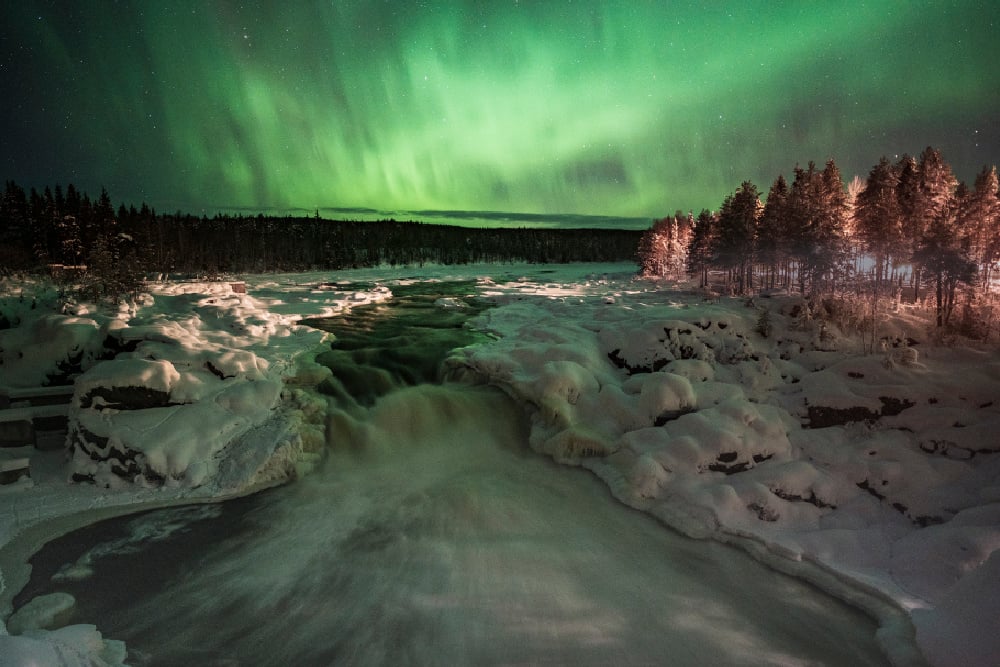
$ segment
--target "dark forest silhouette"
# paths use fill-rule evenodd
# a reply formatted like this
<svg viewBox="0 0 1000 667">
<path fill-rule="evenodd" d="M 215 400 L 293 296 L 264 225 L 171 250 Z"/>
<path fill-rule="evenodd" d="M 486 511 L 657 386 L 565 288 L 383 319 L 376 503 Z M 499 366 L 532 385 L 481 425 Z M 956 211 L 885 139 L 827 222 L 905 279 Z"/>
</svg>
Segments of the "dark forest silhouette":
<svg viewBox="0 0 1000 667">
<path fill-rule="evenodd" d="M 93 293 L 113 295 L 149 274 L 211 275 L 256 272 L 283 272 L 430 263 L 453 264 L 523 261 L 541 263 L 633 261 L 641 230 L 534 228 L 473 228 L 406 221 L 332 221 L 318 217 L 217 215 L 213 217 L 158 213 L 146 205 L 114 208 L 105 189 L 95 202 L 72 185 L 28 191 L 9 180 L 0 199 L 0 272 L 28 272 L 60 267 L 80 267 L 73 273 L 92 279 Z"/>
</svg>

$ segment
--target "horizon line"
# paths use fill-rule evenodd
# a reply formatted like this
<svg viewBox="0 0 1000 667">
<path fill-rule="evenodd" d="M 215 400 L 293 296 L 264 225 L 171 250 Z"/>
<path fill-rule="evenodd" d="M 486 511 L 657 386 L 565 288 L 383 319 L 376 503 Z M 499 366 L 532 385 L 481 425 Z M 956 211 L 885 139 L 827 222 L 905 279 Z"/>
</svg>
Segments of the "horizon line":
<svg viewBox="0 0 1000 667">
<path fill-rule="evenodd" d="M 346 219 L 342 216 L 354 216 L 348 219 L 364 221 L 392 220 L 473 226 L 491 224 L 498 226 L 526 225 L 536 227 L 619 228 L 646 229 L 657 217 L 570 213 L 539 213 L 487 210 L 441 209 L 383 209 L 364 207 L 319 206 L 315 207 L 289 206 L 230 206 L 216 205 L 197 207 L 204 213 L 211 211 L 218 213 L 233 212 L 260 214 L 278 214 L 301 213 L 308 216 L 319 213 L 322 218 L 333 214 L 332 219 Z"/>
</svg>

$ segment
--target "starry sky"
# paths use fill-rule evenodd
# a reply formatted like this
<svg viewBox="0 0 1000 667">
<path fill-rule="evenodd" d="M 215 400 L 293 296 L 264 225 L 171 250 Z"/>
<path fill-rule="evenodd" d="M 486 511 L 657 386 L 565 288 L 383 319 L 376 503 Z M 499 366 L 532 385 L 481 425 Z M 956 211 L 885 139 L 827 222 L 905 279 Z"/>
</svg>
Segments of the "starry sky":
<svg viewBox="0 0 1000 667">
<path fill-rule="evenodd" d="M 835 158 L 845 178 L 866 174 L 881 155 L 918 154 L 928 144 L 939 149 L 961 179 L 971 182 L 982 165 L 1000 163 L 1000 33 L 993 3 L 956 0 L 739 2 L 521 0 L 261 2 L 20 0 L 6 6 L 0 29 L 0 176 L 30 187 L 71 182 L 94 195 L 106 186 L 116 202 L 147 202 L 161 210 L 315 210 L 334 218 L 389 212 L 420 212 L 423 218 L 476 219 L 485 224 L 579 220 L 594 214 L 610 224 L 640 223 L 679 210 L 714 208 L 746 178 L 765 192 L 778 173 L 789 175 L 794 165 Z"/>
</svg>

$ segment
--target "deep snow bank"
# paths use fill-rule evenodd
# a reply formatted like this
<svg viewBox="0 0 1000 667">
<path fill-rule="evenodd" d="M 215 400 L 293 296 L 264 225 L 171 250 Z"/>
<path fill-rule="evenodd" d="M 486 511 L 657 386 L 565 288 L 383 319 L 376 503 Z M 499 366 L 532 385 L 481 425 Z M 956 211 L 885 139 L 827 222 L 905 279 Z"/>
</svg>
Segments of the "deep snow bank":
<svg viewBox="0 0 1000 667">
<path fill-rule="evenodd" d="M 514 296 L 497 296 L 506 305 L 482 314 L 476 325 L 499 336 L 497 342 L 463 349 L 448 361 L 455 373 L 473 373 L 502 388 L 529 408 L 532 420 L 531 445 L 563 462 L 586 466 L 606 481 L 616 497 L 693 536 L 750 537 L 779 557 L 812 562 L 886 596 L 908 610 L 921 610 L 916 624 L 920 646 L 937 664 L 951 664 L 949 656 L 964 655 L 963 664 L 984 664 L 1000 653 L 994 604 L 1000 585 L 986 564 L 1000 545 L 1000 441 L 1000 360 L 994 350 L 892 347 L 903 341 L 926 337 L 917 320 L 898 315 L 888 326 L 885 353 L 863 357 L 860 344 L 820 310 L 794 298 L 760 300 L 769 308 L 769 338 L 757 332 L 760 308 L 735 299 L 713 304 L 677 292 L 641 293 L 641 287 L 620 288 L 604 295 L 532 298 L 523 289 Z M 986 585 L 991 595 L 965 595 Z"/>
</svg>

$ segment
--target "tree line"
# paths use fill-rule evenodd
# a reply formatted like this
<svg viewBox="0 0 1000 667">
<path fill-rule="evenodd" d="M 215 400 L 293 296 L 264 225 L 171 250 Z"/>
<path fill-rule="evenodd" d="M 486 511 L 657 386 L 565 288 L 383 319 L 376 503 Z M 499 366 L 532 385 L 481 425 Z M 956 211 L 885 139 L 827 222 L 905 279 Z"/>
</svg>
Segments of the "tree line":
<svg viewBox="0 0 1000 667">
<path fill-rule="evenodd" d="M 948 325 L 960 299 L 968 305 L 995 299 L 993 280 L 1000 257 L 1000 186 L 995 166 L 983 167 L 971 188 L 958 180 L 938 150 L 928 146 L 917 158 L 907 155 L 893 163 L 883 156 L 864 180 L 856 176 L 846 187 L 833 158 L 821 170 L 811 161 L 806 168 L 795 166 L 791 186 L 782 174 L 774 180 L 762 204 L 758 187 L 748 180 L 725 198 L 717 212 L 704 210 L 697 216 L 681 213 L 655 221 L 639 240 L 638 255 L 641 273 L 648 276 L 691 274 L 698 277 L 702 286 L 709 285 L 710 272 L 722 275 L 722 290 L 739 295 L 762 289 L 781 288 L 814 295 L 853 291 L 871 295 L 873 308 L 886 296 L 913 301 L 933 300 L 936 326 Z"/>
<path fill-rule="evenodd" d="M 105 189 L 95 201 L 72 185 L 26 191 L 13 181 L 8 181 L 0 199 L 0 272 L 35 271 L 52 266 L 76 267 L 79 275 L 93 278 L 93 290 L 113 292 L 150 274 L 182 274 L 209 275 L 231 273 L 325 270 L 424 263 L 458 264 L 482 262 L 592 262 L 633 261 L 641 230 L 532 228 L 472 228 L 407 221 L 333 221 L 314 216 L 216 215 L 212 217 L 183 214 L 161 214 L 146 205 L 114 208 Z"/>
</svg>

